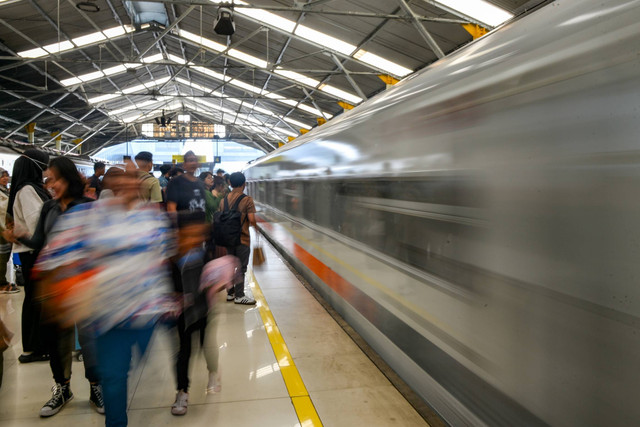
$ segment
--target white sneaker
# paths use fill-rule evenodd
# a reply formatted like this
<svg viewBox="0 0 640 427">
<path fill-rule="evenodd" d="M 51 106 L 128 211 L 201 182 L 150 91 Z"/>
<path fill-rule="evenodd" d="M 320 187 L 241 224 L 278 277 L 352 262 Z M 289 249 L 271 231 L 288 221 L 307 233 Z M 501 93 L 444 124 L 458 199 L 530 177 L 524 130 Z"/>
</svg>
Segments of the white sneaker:
<svg viewBox="0 0 640 427">
<path fill-rule="evenodd" d="M 221 391 L 221 376 L 219 372 L 220 371 L 216 372 L 210 372 L 209 375 L 209 379 L 206 391 L 207 394 L 212 393 L 217 393 Z"/>
<path fill-rule="evenodd" d="M 235 297 L 234 298 L 234 294 L 227 294 L 226 300 L 229 301 L 233 301 Z"/>
<path fill-rule="evenodd" d="M 188 393 L 181 390 L 176 393 L 176 399 L 171 409 L 171 413 L 174 415 L 185 415 L 187 411 L 188 399 Z"/>
<path fill-rule="evenodd" d="M 256 303 L 255 299 L 252 298 L 245 295 L 245 296 L 240 297 L 236 297 L 234 301 L 236 305 L 237 304 L 252 305 L 256 304 Z"/>
</svg>

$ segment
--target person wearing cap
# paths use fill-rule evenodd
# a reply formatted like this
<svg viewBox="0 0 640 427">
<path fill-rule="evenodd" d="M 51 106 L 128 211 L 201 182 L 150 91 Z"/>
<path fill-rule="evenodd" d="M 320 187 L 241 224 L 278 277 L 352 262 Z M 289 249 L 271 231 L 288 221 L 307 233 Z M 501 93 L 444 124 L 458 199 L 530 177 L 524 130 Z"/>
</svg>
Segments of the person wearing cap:
<svg viewBox="0 0 640 427">
<path fill-rule="evenodd" d="M 34 234 L 43 204 L 51 198 L 49 194 L 43 187 L 43 172 L 48 168 L 49 154 L 33 148 L 24 151 L 23 155 L 17 158 L 14 164 L 12 175 L 12 183 L 8 202 L 7 213 L 14 218 L 14 230 L 30 238 Z M 13 252 L 18 254 L 22 266 L 24 281 L 24 296 L 22 312 L 22 338 L 23 354 L 17 359 L 22 363 L 27 363 L 48 360 L 45 343 L 41 335 L 41 309 L 35 294 L 35 285 L 31 278 L 31 272 L 37 257 L 36 251 L 18 242 L 13 245 Z M 6 230 L 3 236 L 9 235 Z"/>
<path fill-rule="evenodd" d="M 153 168 L 152 153 L 145 151 L 140 151 L 135 157 L 135 161 L 138 167 L 138 175 L 141 181 L 140 188 L 140 194 L 142 200 L 154 203 L 159 203 L 163 201 L 162 193 L 159 181 L 151 173 Z"/>
</svg>

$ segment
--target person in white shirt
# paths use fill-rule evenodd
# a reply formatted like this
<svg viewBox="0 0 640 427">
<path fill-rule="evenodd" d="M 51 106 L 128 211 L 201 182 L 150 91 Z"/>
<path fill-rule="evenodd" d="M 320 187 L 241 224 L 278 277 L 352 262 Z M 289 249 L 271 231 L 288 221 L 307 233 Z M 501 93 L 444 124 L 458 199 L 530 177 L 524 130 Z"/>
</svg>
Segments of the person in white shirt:
<svg viewBox="0 0 640 427">
<path fill-rule="evenodd" d="M 15 283 L 7 281 L 7 272 L 11 254 L 11 244 L 0 235 L 0 294 L 16 293 L 20 291 Z M 12 218 L 6 216 L 9 197 L 9 191 L 7 187 L 9 180 L 9 172 L 0 167 L 0 232 L 1 232 L 8 228 L 8 223 L 12 228 Z"/>
<path fill-rule="evenodd" d="M 37 149 L 28 149 L 14 162 L 11 187 L 7 209 L 7 214 L 13 215 L 15 232 L 31 237 L 35 230 L 44 201 L 49 200 L 50 196 L 43 187 L 43 171 L 47 169 L 49 155 Z M 48 360 L 45 344 L 41 338 L 41 309 L 35 297 L 34 286 L 31 280 L 31 271 L 37 257 L 37 253 L 27 246 L 17 243 L 13 246 L 13 252 L 18 254 L 22 268 L 24 280 L 24 296 L 22 315 L 22 337 L 23 353 L 19 358 L 20 363 L 28 363 L 38 361 Z"/>
</svg>

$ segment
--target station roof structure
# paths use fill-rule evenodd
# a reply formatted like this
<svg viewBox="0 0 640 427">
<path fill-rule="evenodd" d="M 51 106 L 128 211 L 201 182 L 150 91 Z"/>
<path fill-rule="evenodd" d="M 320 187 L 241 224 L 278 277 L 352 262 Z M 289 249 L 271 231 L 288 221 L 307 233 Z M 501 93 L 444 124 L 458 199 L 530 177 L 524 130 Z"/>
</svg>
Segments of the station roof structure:
<svg viewBox="0 0 640 427">
<path fill-rule="evenodd" d="M 105 146 L 140 136 L 142 123 L 151 123 L 156 117 L 183 114 L 201 122 L 226 125 L 228 138 L 270 152 L 283 142 L 317 125 L 318 118 L 328 120 L 385 89 L 387 85 L 423 68 L 473 40 L 472 32 L 477 36 L 542 5 L 546 0 L 240 0 L 223 2 L 214 0 L 0 0 L 0 137 L 25 141 L 25 125 L 35 122 L 35 144 L 52 146 L 57 131 L 62 135 L 63 151 L 74 151 L 81 145 L 84 153 L 91 154 Z M 232 36 L 217 35 L 212 28 L 221 7 L 231 7 L 236 31 Z"/>
</svg>

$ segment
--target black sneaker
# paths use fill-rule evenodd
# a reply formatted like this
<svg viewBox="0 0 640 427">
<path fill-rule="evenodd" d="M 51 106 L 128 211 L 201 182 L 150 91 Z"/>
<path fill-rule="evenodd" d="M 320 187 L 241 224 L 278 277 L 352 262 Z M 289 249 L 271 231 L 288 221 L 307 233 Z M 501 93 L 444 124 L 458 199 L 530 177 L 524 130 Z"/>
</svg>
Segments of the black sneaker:
<svg viewBox="0 0 640 427">
<path fill-rule="evenodd" d="M 49 361 L 50 358 L 48 354 L 41 354 L 31 353 L 29 354 L 23 354 L 18 357 L 19 362 L 24 364 L 28 363 L 45 361 Z"/>
<path fill-rule="evenodd" d="M 101 385 L 97 384 L 90 384 L 90 403 L 95 409 L 98 413 L 103 414 L 105 413 L 103 397 Z"/>
<path fill-rule="evenodd" d="M 53 386 L 52 390 L 53 394 L 51 399 L 41 408 L 40 413 L 40 417 L 49 417 L 54 415 L 58 413 L 66 403 L 73 399 L 73 395 L 70 389 L 70 384 L 66 384 L 62 385 L 58 383 Z"/>
</svg>

